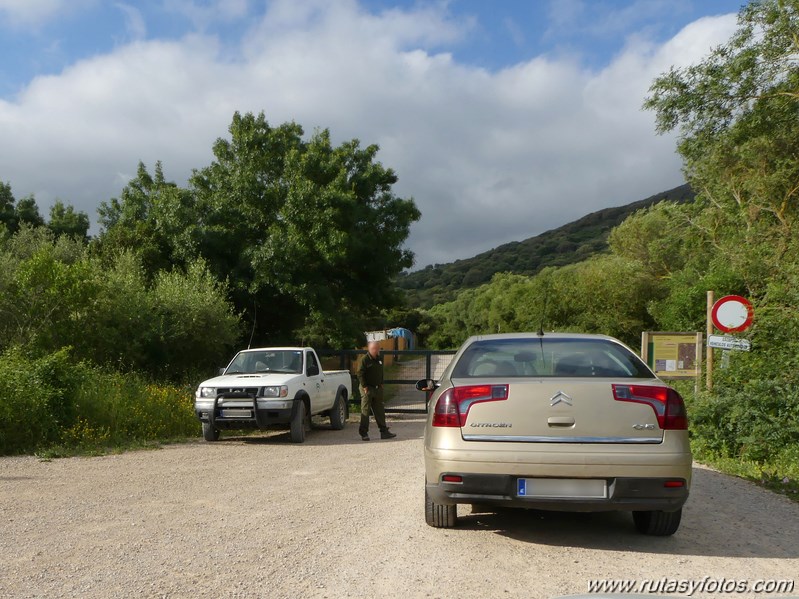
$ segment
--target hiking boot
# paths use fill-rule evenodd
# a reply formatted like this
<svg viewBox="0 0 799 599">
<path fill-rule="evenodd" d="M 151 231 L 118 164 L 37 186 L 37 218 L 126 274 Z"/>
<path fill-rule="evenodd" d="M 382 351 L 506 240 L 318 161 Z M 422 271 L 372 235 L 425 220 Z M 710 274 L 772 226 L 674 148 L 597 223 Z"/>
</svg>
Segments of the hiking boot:
<svg viewBox="0 0 799 599">
<path fill-rule="evenodd" d="M 359 434 L 361 437 L 362 441 L 369 441 L 370 439 L 368 434 L 369 424 L 369 417 L 362 414 L 360 419 L 359 430 Z"/>
<path fill-rule="evenodd" d="M 385 431 L 381 431 L 381 439 L 391 439 L 396 437 L 397 435 L 393 433 L 391 433 L 387 428 Z"/>
</svg>

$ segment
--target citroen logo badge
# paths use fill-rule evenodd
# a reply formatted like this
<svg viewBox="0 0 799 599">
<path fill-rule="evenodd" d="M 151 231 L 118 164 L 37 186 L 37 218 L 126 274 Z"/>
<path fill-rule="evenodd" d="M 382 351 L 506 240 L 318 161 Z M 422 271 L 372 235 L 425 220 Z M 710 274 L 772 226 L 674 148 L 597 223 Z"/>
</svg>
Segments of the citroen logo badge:
<svg viewBox="0 0 799 599">
<path fill-rule="evenodd" d="M 550 405 L 555 406 L 560 403 L 564 403 L 572 407 L 573 402 L 572 398 L 568 395 L 561 391 L 558 391 L 555 395 L 551 397 L 550 401 Z"/>
</svg>

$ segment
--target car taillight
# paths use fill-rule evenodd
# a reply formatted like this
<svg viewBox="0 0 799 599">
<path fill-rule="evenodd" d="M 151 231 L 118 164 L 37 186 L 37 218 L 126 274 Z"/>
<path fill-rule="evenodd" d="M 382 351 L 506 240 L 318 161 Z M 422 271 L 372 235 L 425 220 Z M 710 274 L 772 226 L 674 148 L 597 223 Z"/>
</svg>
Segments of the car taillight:
<svg viewBox="0 0 799 599">
<path fill-rule="evenodd" d="M 668 387 L 641 385 L 628 385 L 612 384 L 614 400 L 648 404 L 655 412 L 660 428 L 664 430 L 684 430 L 688 428 L 687 414 L 684 401 L 677 391 Z"/>
<path fill-rule="evenodd" d="M 461 427 L 465 425 L 470 407 L 476 403 L 506 400 L 508 396 L 508 384 L 503 385 L 476 385 L 450 388 L 440 395 L 435 405 L 432 425 L 436 427 Z"/>
</svg>

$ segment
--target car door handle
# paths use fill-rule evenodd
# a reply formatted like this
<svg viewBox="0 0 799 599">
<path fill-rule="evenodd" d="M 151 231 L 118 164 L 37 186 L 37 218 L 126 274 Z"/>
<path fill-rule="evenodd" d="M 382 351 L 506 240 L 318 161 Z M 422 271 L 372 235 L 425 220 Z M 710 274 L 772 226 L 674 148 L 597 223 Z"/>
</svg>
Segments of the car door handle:
<svg viewBox="0 0 799 599">
<path fill-rule="evenodd" d="M 549 417 L 548 420 L 548 426 L 553 427 L 559 426 L 564 427 L 573 426 L 575 423 L 575 419 L 572 417 Z"/>
</svg>

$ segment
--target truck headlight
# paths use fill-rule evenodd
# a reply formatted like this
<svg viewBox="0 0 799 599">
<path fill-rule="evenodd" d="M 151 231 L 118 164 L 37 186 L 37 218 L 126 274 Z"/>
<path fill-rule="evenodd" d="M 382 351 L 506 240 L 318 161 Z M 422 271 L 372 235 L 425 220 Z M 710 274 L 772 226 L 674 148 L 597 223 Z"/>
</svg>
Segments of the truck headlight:
<svg viewBox="0 0 799 599">
<path fill-rule="evenodd" d="M 216 398 L 216 388 L 208 387 L 199 387 L 199 397 L 206 398 Z"/>
<path fill-rule="evenodd" d="M 264 387 L 262 393 L 262 397 L 287 397 L 288 393 L 288 389 L 286 385 L 282 386 L 270 386 Z"/>
</svg>

